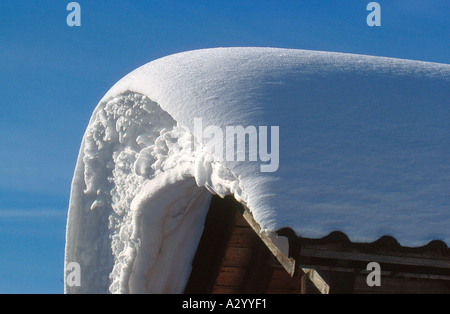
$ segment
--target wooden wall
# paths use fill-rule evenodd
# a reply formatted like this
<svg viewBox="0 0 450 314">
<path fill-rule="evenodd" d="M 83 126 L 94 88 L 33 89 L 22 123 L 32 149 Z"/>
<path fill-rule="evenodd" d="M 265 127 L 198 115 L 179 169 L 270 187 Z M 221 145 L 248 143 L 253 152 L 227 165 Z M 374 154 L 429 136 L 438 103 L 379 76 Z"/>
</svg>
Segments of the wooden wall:
<svg viewBox="0 0 450 314">
<path fill-rule="evenodd" d="M 450 293 L 450 252 L 446 246 L 437 242 L 422 248 L 411 249 L 400 247 L 393 238 L 386 237 L 370 244 L 351 243 L 344 234 L 337 232 L 318 240 L 297 238 L 291 230 L 281 230 L 280 234 L 289 238 L 290 256 L 295 262 L 293 277 L 282 266 L 254 230 L 243 217 L 244 210 L 243 206 L 230 197 L 223 199 L 214 196 L 207 216 L 204 231 L 193 264 L 191 275 L 184 293 L 207 294 L 277 294 L 324 293 L 343 293 L 348 294 L 381 293 L 385 294 L 402 293 Z M 371 261 L 379 261 L 383 270 L 381 287 L 369 287 L 366 282 L 366 264 Z"/>
<path fill-rule="evenodd" d="M 224 200 L 214 197 L 205 224 L 204 232 L 194 262 L 191 276 L 185 292 L 190 293 L 234 294 L 257 293 L 300 293 L 301 283 L 300 278 L 292 278 L 279 263 L 242 216 L 243 208 L 234 201 L 228 198 Z"/>
</svg>

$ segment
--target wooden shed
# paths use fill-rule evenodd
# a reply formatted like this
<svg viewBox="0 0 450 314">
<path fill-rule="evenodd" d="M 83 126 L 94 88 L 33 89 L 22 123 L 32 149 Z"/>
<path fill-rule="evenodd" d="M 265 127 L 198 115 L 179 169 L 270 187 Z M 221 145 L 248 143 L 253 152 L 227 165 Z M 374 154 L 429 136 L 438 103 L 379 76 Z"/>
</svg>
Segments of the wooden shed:
<svg viewBox="0 0 450 314">
<path fill-rule="evenodd" d="M 187 294 L 309 294 L 317 293 L 326 294 L 343 293 L 347 294 L 384 293 L 450 293 L 450 249 L 442 241 L 432 241 L 427 246 L 412 248 L 400 246 L 394 238 L 385 236 L 372 243 L 352 243 L 343 232 L 336 231 L 321 239 L 308 239 L 299 237 L 290 229 L 279 230 L 276 235 L 262 232 L 249 211 L 243 206 L 230 197 L 223 199 L 214 196 L 207 216 L 203 233 L 193 262 L 191 275 L 185 290 Z M 380 286 L 369 286 L 366 279 L 372 270 L 367 270 L 367 265 L 375 261 L 380 267 Z"/>
</svg>

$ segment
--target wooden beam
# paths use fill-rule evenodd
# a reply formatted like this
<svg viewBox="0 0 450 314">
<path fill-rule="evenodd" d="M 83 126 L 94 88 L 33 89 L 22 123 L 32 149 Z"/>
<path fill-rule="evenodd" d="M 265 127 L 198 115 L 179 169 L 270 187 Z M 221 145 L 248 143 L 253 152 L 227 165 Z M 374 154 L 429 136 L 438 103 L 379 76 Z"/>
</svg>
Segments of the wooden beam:
<svg viewBox="0 0 450 314">
<path fill-rule="evenodd" d="M 321 294 L 330 294 L 330 287 L 328 283 L 322 278 L 316 270 L 306 268 L 302 268 L 303 273 L 301 276 L 302 290 L 302 294 L 309 294 L 316 293 L 316 291 Z"/>
<path fill-rule="evenodd" d="M 301 247 L 301 255 L 304 257 L 309 257 L 324 258 L 338 260 L 344 260 L 368 262 L 375 261 L 379 263 L 392 264 L 398 264 L 412 266 L 428 267 L 450 269 L 450 260 L 439 259 L 423 258 L 404 256 L 399 256 L 375 254 L 360 252 L 355 252 L 332 250 L 325 250 L 318 248 Z"/>
<path fill-rule="evenodd" d="M 450 276 L 429 274 L 413 273 L 402 272 L 394 271 L 385 271 L 381 270 L 380 273 L 381 276 L 389 277 L 418 279 L 431 280 L 450 281 Z M 353 272 L 358 272 L 358 270 L 354 268 L 334 266 L 314 265 L 308 265 L 302 264 L 304 265 L 298 265 L 304 269 L 313 266 L 316 271 L 320 273 L 323 272 L 335 271 L 340 272 L 345 272 L 349 273 L 350 272 L 355 273 Z M 364 269 L 359 271 L 359 274 L 366 276 L 371 272 Z"/>
<path fill-rule="evenodd" d="M 260 227 L 258 223 L 254 220 L 253 216 L 248 209 L 245 209 L 243 215 L 243 216 L 247 222 L 261 239 L 267 247 L 277 259 L 279 262 L 285 269 L 291 277 L 295 275 L 295 260 L 287 256 L 287 252 L 283 252 L 278 246 L 274 244 L 273 237 L 275 235 L 270 235 L 265 232 L 262 232 Z"/>
</svg>

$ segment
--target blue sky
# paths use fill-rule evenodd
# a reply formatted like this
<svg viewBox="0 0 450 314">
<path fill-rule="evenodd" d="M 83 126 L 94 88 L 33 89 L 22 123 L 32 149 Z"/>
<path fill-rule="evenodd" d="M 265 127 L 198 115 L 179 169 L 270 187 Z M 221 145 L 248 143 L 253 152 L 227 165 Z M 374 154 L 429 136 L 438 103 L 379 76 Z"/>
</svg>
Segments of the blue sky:
<svg viewBox="0 0 450 314">
<path fill-rule="evenodd" d="M 77 1 L 81 7 L 81 27 L 69 27 L 66 23 L 68 1 L 1 0 L 0 5 L 0 246 L 0 293 L 62 293 L 65 226 L 71 180 L 82 137 L 94 107 L 111 86 L 127 73 L 152 60 L 172 53 L 201 48 L 239 46 L 263 46 L 346 52 L 446 63 L 450 63 L 450 19 L 450 2 L 446 0 L 400 0 L 378 1 L 381 6 L 381 27 L 369 27 L 366 23 L 368 1 L 352 0 L 339 1 L 333 0 L 255 1 L 213 0 L 147 0 L 122 1 L 116 0 Z"/>
</svg>

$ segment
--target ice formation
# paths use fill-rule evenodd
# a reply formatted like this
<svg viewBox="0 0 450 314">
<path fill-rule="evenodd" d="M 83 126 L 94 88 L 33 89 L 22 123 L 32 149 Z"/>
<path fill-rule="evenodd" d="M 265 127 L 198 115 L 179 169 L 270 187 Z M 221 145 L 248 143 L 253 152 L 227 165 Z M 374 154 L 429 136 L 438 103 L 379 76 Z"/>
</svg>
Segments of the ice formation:
<svg viewBox="0 0 450 314">
<path fill-rule="evenodd" d="M 391 235 L 404 245 L 416 246 L 438 239 L 450 244 L 450 165 L 449 161 L 450 149 L 450 65 L 348 54 L 269 48 L 217 48 L 180 53 L 150 62 L 121 79 L 102 99 L 94 112 L 84 137 L 73 180 L 67 228 L 66 263 L 75 262 L 81 264 L 82 286 L 64 286 L 68 293 L 182 293 L 187 281 L 212 194 L 231 195 L 248 207 L 263 230 L 274 231 L 288 226 L 301 236 L 319 238 L 335 230 L 343 231 L 353 241 L 373 241 L 384 235 Z M 202 118 L 204 124 L 218 126 L 280 126 L 280 163 L 277 172 L 260 172 L 261 162 L 223 161 L 193 136 L 195 118 Z"/>
</svg>

